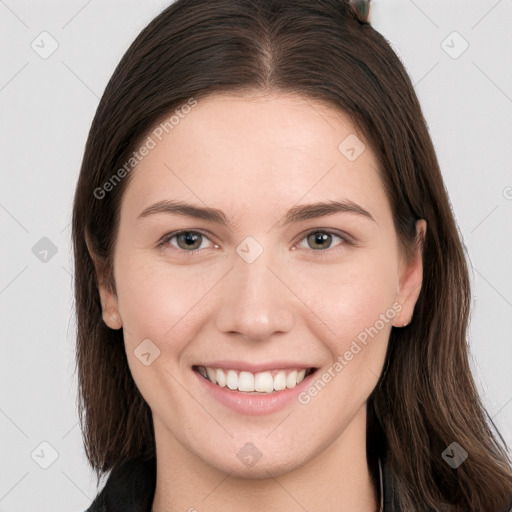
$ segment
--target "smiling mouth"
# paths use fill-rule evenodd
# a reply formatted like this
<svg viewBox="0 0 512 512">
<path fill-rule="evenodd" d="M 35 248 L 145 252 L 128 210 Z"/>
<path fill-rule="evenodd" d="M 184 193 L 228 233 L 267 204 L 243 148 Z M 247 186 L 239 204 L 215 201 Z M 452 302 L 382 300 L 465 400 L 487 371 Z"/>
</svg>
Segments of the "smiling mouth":
<svg viewBox="0 0 512 512">
<path fill-rule="evenodd" d="M 196 365 L 191 368 L 202 376 L 207 380 L 215 385 L 235 391 L 253 394 L 270 394 L 287 389 L 291 389 L 295 387 L 316 370 L 316 368 L 277 369 L 253 373 L 248 371 L 242 371 L 231 369 L 214 368 Z"/>
</svg>

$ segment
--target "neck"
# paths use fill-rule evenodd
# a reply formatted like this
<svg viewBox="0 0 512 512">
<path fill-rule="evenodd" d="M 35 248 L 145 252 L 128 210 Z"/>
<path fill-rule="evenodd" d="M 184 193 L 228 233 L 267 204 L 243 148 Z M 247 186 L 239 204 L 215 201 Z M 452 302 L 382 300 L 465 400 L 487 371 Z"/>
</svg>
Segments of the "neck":
<svg viewBox="0 0 512 512">
<path fill-rule="evenodd" d="M 341 512 L 376 512 L 380 510 L 379 491 L 372 483 L 366 457 L 366 407 L 363 407 L 335 441 L 318 453 L 316 457 L 294 467 L 292 471 L 268 472 L 269 478 L 246 478 L 224 473 L 206 462 L 180 444 L 158 420 L 154 418 L 157 461 L 157 480 L 152 512 L 173 512 L 214 510 L 255 512 L 263 509 L 284 510 L 291 512 L 334 510 Z"/>
</svg>

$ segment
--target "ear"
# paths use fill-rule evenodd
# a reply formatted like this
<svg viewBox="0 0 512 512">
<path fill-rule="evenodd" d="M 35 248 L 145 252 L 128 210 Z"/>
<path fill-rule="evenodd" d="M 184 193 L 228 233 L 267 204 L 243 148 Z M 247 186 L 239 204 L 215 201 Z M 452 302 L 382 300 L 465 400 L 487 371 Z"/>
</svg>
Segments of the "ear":
<svg viewBox="0 0 512 512">
<path fill-rule="evenodd" d="M 116 330 L 122 328 L 122 322 L 118 305 L 117 297 L 111 285 L 106 278 L 106 268 L 104 260 L 97 255 L 93 249 L 88 233 L 86 233 L 85 238 L 88 251 L 94 265 L 97 278 L 102 309 L 102 318 L 106 325 L 112 329 Z"/>
<path fill-rule="evenodd" d="M 399 279 L 397 290 L 396 301 L 402 305 L 401 310 L 395 317 L 392 325 L 396 327 L 404 327 L 409 324 L 412 320 L 415 305 L 421 290 L 423 275 L 423 267 L 422 258 L 423 248 L 427 226 L 425 219 L 420 219 L 416 223 L 417 242 L 412 255 L 407 261 L 404 256 L 400 262 Z"/>
</svg>

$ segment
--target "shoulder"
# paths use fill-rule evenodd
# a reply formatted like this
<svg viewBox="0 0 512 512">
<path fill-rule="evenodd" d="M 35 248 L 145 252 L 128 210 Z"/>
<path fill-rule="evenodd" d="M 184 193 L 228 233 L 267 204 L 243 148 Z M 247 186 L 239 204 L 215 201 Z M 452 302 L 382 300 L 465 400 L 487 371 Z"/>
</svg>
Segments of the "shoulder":
<svg viewBox="0 0 512 512">
<path fill-rule="evenodd" d="M 106 511 L 104 504 L 98 500 L 98 495 L 96 498 L 90 506 L 85 512 L 106 512 Z"/>
<path fill-rule="evenodd" d="M 113 468 L 103 488 L 85 512 L 150 512 L 156 484 L 156 458 L 140 456 L 128 460 Z"/>
</svg>

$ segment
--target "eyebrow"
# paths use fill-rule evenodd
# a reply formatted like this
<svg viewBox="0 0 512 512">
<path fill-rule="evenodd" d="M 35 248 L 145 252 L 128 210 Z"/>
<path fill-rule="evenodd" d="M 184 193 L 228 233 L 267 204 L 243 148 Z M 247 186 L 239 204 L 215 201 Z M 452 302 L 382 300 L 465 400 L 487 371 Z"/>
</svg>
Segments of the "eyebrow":
<svg viewBox="0 0 512 512">
<path fill-rule="evenodd" d="M 288 210 L 281 221 L 279 223 L 283 226 L 290 224 L 335 214 L 341 212 L 355 214 L 369 219 L 374 222 L 376 222 L 373 216 L 366 209 L 351 201 L 347 200 L 345 201 L 331 201 L 295 206 Z M 173 200 L 162 200 L 144 209 L 137 217 L 142 218 L 155 214 L 173 214 L 191 217 L 214 222 L 222 225 L 228 227 L 230 223 L 227 217 L 223 211 L 215 208 L 199 206 L 181 201 Z"/>
</svg>

